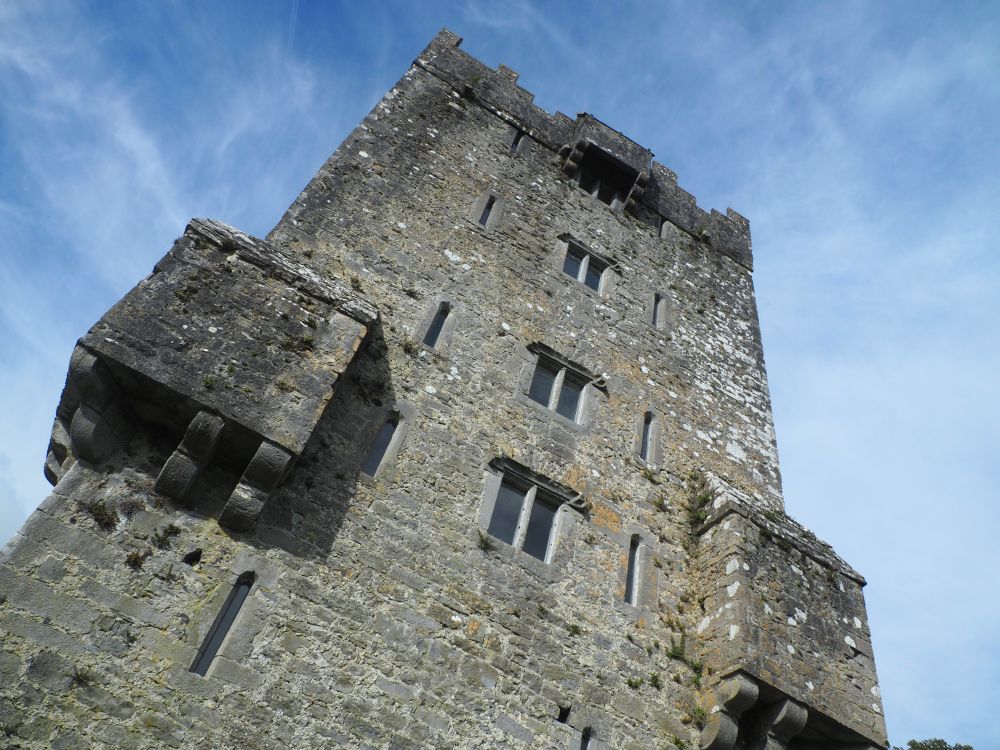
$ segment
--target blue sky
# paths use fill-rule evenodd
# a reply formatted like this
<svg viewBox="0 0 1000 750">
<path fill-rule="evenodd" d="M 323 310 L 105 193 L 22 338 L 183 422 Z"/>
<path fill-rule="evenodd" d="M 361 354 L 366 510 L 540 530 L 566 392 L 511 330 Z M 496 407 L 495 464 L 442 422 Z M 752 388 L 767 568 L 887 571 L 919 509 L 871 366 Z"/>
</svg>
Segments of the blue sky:
<svg viewBox="0 0 1000 750">
<path fill-rule="evenodd" d="M 939 736 L 987 750 L 1000 746 L 1000 723 L 995 719 L 1000 669 L 1000 508 L 1000 407 L 995 374 L 1000 368 L 1000 182 L 1000 4 L 989 2 L 536 2 L 348 3 L 284 0 L 268 2 L 0 2 L 0 540 L 8 538 L 48 491 L 41 470 L 51 422 L 73 343 L 111 304 L 148 272 L 192 216 L 218 218 L 259 236 L 267 232 L 312 174 L 443 25 L 465 37 L 464 49 L 492 65 L 507 63 L 545 109 L 594 114 L 654 151 L 705 208 L 734 208 L 752 221 L 760 312 L 789 512 L 827 540 L 870 580 L 866 592 L 891 740 Z"/>
</svg>

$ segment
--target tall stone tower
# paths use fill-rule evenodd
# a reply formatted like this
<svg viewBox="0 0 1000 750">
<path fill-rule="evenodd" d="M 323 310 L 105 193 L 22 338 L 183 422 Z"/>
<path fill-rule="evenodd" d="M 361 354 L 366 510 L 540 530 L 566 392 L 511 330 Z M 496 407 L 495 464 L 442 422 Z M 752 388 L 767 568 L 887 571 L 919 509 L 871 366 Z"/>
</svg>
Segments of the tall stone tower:
<svg viewBox="0 0 1000 750">
<path fill-rule="evenodd" d="M 45 467 L 54 488 L 1 557 L 0 735 L 7 748 L 662 748 L 858 750 L 887 744 L 859 574 L 785 513 L 753 290 L 749 223 L 734 211 L 705 213 L 649 151 L 592 116 L 544 113 L 507 67 L 494 71 L 461 52 L 457 36 L 443 30 L 322 168 L 265 240 L 212 221 L 194 219 L 154 270 L 82 337 L 73 353 Z"/>
</svg>

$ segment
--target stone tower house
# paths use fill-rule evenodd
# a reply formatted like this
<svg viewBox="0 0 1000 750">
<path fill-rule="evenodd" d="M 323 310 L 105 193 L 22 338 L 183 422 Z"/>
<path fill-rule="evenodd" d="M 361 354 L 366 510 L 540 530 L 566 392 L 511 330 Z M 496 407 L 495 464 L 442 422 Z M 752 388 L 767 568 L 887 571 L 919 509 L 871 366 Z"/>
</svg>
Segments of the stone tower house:
<svg viewBox="0 0 1000 750">
<path fill-rule="evenodd" d="M 156 268 L 81 338 L 72 355 L 45 468 L 54 489 L 4 551 L 0 568 L 0 745 L 25 748 L 662 748 L 859 750 L 887 745 L 859 574 L 785 513 L 753 288 L 749 226 L 738 213 L 705 213 L 650 152 L 592 116 L 542 112 L 509 68 L 490 69 L 460 50 L 458 37 L 443 30 L 320 170 L 265 240 L 209 220 L 193 220 Z"/>
</svg>

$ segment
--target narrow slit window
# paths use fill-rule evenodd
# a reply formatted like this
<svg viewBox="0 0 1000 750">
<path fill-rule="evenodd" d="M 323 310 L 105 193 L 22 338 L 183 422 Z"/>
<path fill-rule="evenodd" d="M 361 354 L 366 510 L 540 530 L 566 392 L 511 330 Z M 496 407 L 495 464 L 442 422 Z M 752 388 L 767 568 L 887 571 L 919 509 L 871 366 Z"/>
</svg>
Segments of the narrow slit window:
<svg viewBox="0 0 1000 750">
<path fill-rule="evenodd" d="M 638 556 L 640 543 L 640 539 L 639 535 L 633 535 L 630 540 L 630 544 L 626 577 L 625 600 L 627 604 L 635 606 L 637 598 Z"/>
<path fill-rule="evenodd" d="M 240 575 L 207 634 L 205 639 L 189 671 L 201 676 L 205 676 L 238 615 L 255 581 L 255 572 L 246 572 Z"/>
<path fill-rule="evenodd" d="M 485 204 L 482 212 L 479 218 L 479 224 L 486 226 L 488 222 L 496 201 L 496 197 L 490 194 Z"/>
<path fill-rule="evenodd" d="M 451 305 L 447 302 L 441 302 L 438 306 L 433 318 L 423 338 L 423 342 L 426 346 L 433 347 L 437 345 L 442 333 L 445 322 L 451 310 Z"/>
<path fill-rule="evenodd" d="M 394 413 L 381 426 L 362 464 L 362 470 L 370 476 L 374 476 L 381 465 L 391 443 L 399 422 L 399 415 Z"/>
<path fill-rule="evenodd" d="M 651 320 L 651 324 L 654 326 L 658 326 L 661 321 L 661 316 L 660 307 L 663 301 L 663 296 L 659 293 L 654 293 Z"/>
<path fill-rule="evenodd" d="M 559 706 L 559 711 L 557 721 L 564 724 L 568 722 L 571 710 L 571 706 Z"/>
<path fill-rule="evenodd" d="M 517 155 L 515 154 L 521 153 L 523 138 L 524 140 L 525 135 L 524 131 L 518 130 L 515 134 L 513 139 L 511 143 L 511 153 Z"/>
<path fill-rule="evenodd" d="M 644 415 L 641 433 L 639 450 L 640 458 L 645 461 L 649 461 L 650 459 L 652 430 L 654 417 L 652 411 L 647 411 Z"/>
<path fill-rule="evenodd" d="M 592 735 L 592 727 L 585 727 L 581 733 L 581 737 L 580 750 L 588 750 L 590 747 Z"/>
</svg>

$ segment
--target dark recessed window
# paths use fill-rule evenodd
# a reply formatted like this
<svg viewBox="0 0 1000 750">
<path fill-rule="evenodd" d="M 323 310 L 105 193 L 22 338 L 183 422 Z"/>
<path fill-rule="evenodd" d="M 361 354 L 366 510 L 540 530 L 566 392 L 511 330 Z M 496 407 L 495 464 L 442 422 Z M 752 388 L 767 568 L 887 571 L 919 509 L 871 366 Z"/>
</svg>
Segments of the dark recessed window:
<svg viewBox="0 0 1000 750">
<path fill-rule="evenodd" d="M 398 413 L 393 413 L 381 426 L 362 464 L 362 470 L 370 476 L 374 476 L 380 467 L 391 444 L 399 422 L 399 417 Z"/>
<path fill-rule="evenodd" d="M 643 423 L 641 428 L 640 445 L 639 452 L 640 456 L 643 460 L 648 461 L 650 456 L 652 427 L 654 418 L 652 411 L 647 411 L 644 415 Z"/>
<path fill-rule="evenodd" d="M 238 578 L 206 636 L 204 641 L 189 671 L 202 676 L 206 675 L 224 640 L 236 619 L 255 581 L 255 572 L 245 572 Z"/>
<path fill-rule="evenodd" d="M 636 605 L 637 595 L 638 563 L 638 555 L 640 543 L 640 539 L 639 535 L 633 535 L 630 541 L 630 545 L 626 577 L 625 600 L 627 604 Z"/>
<path fill-rule="evenodd" d="M 572 241 L 568 241 L 562 270 L 566 274 L 594 290 L 600 292 L 602 287 L 604 274 L 607 268 L 607 264 Z"/>
<path fill-rule="evenodd" d="M 488 222 L 496 200 L 495 196 L 489 195 L 479 218 L 479 224 L 485 226 Z"/>
<path fill-rule="evenodd" d="M 487 531 L 492 536 L 542 561 L 547 561 L 554 536 L 559 503 L 539 490 L 536 485 L 519 482 L 505 476 L 501 482 L 494 504 Z"/>
<path fill-rule="evenodd" d="M 530 141 L 527 137 L 525 132 L 520 130 L 516 130 L 511 141 L 510 150 L 513 155 L 517 155 L 525 153 L 528 149 L 530 145 Z"/>
<path fill-rule="evenodd" d="M 614 208 L 623 206 L 636 179 L 635 171 L 625 167 L 598 149 L 591 147 L 584 153 L 575 177 L 579 187 L 592 196 Z"/>
<path fill-rule="evenodd" d="M 578 374 L 543 356 L 539 356 L 528 391 L 528 397 L 540 404 L 575 422 L 579 421 L 580 408 L 583 401 L 587 381 Z"/>
<path fill-rule="evenodd" d="M 592 731 L 592 727 L 585 727 L 581 733 L 581 737 L 580 750 L 589 750 L 591 743 Z"/>
<path fill-rule="evenodd" d="M 432 347 L 436 346 L 441 336 L 445 322 L 451 310 L 451 305 L 447 302 L 441 302 L 438 306 L 423 339 L 423 343 L 427 346 Z"/>
</svg>

